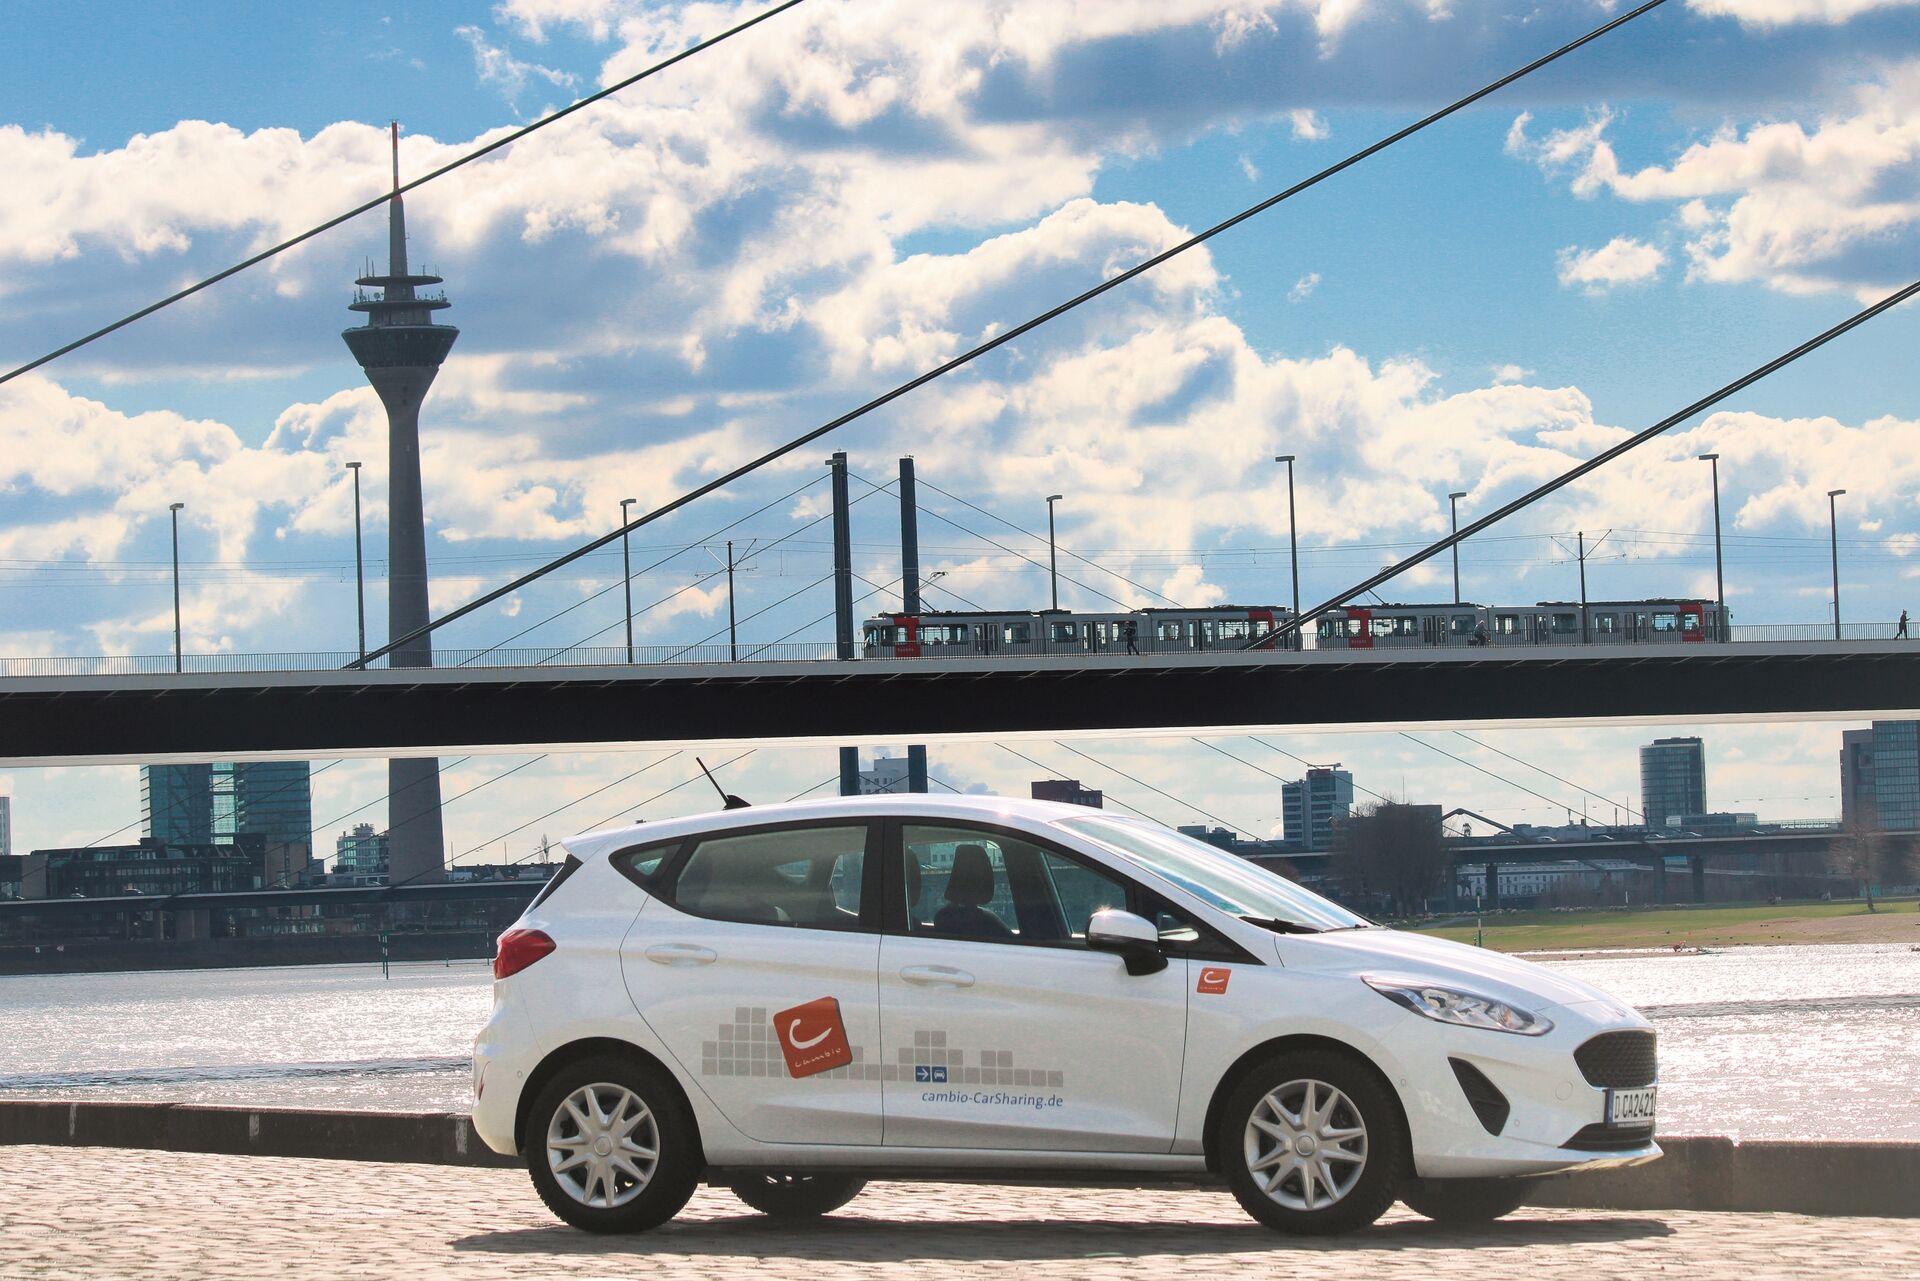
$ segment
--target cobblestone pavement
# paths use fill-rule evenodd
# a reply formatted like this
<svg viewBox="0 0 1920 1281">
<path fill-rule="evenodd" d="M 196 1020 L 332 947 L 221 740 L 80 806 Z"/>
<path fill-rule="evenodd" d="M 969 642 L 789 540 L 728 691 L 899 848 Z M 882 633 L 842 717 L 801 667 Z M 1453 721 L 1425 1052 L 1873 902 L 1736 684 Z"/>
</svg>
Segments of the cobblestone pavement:
<svg viewBox="0 0 1920 1281">
<path fill-rule="evenodd" d="M 1317 1280 L 1419 1278 L 1423 1281 L 1629 1277 L 1773 1278 L 1870 1278 L 1920 1275 L 1920 1233 L 1910 1221 L 1784 1215 L 1523 1210 L 1511 1219 L 1472 1231 L 1439 1228 L 1398 1208 L 1371 1231 L 1333 1240 L 1293 1241 L 1251 1223 L 1224 1192 L 1102 1191 L 917 1184 L 873 1184 L 844 1211 L 801 1226 L 775 1226 L 721 1191 L 703 1189 L 675 1223 L 651 1234 L 605 1239 L 571 1231 L 550 1218 L 519 1171 L 97 1149 L 0 1147 L 0 1277 L 227 1279 L 586 1277 L 668 1279 L 757 1275 L 766 1278 L 1030 1277 L 1038 1270 L 1053 1278 L 1289 1276 L 1308 1268 Z"/>
</svg>

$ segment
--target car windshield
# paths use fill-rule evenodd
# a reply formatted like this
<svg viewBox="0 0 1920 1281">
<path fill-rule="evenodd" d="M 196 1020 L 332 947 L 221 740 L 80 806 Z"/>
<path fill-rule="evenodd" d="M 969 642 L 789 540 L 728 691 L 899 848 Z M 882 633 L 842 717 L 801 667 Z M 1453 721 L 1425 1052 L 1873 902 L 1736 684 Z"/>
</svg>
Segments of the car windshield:
<svg viewBox="0 0 1920 1281">
<path fill-rule="evenodd" d="M 1057 819 L 1054 825 L 1091 840 L 1131 862 L 1170 881 L 1222 911 L 1274 928 L 1315 931 L 1364 927 L 1372 923 L 1266 869 L 1214 847 L 1152 823 L 1120 817 Z"/>
</svg>

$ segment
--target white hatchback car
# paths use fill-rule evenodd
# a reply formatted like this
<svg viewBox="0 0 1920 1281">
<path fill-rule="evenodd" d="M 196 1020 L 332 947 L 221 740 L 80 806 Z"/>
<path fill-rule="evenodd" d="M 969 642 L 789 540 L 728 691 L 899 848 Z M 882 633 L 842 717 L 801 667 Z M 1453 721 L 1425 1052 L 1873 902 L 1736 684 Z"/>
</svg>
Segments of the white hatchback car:
<svg viewBox="0 0 1920 1281">
<path fill-rule="evenodd" d="M 1397 1198 L 1442 1221 L 1492 1220 L 1524 1201 L 1528 1174 L 1654 1159 L 1655 1036 L 1642 1016 L 1596 989 L 1524 960 L 1376 926 L 1260 867 L 1147 822 L 1064 804 L 915 794 L 730 810 L 570 839 L 565 867 L 499 942 L 492 1017 L 476 1041 L 474 1128 L 494 1151 L 524 1155 L 539 1195 L 562 1220 L 593 1231 L 637 1231 L 670 1220 L 704 1178 L 769 1214 L 820 1215 L 847 1203 L 869 1177 L 1027 1181 L 1222 1177 L 1251 1216 L 1283 1231 L 1328 1234 L 1369 1225 Z"/>
</svg>

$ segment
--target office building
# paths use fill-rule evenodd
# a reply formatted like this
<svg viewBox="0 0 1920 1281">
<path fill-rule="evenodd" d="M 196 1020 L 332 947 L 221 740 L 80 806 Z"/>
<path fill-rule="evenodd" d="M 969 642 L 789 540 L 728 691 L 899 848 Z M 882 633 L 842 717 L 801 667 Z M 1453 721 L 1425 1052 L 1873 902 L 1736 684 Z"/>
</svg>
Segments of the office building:
<svg viewBox="0 0 1920 1281">
<path fill-rule="evenodd" d="M 1336 766 L 1310 768 L 1302 779 L 1282 784 L 1282 813 L 1285 837 L 1302 851 L 1323 852 L 1333 849 L 1333 822 L 1351 815 L 1353 788 L 1351 773 Z"/>
<path fill-rule="evenodd" d="M 1031 799 L 1077 805 L 1098 809 L 1103 808 L 1103 794 L 1101 790 L 1084 787 L 1078 779 L 1034 780 L 1030 785 Z"/>
<path fill-rule="evenodd" d="M 1912 831 L 1920 828 L 1920 721 L 1875 721 L 1872 725 L 1872 760 L 1874 805 L 1879 829 L 1889 831 Z"/>
<path fill-rule="evenodd" d="M 27 898 L 92 898 L 242 891 L 261 887 L 266 848 L 262 837 L 245 834 L 231 842 L 175 846 L 148 837 L 133 845 L 36 850 L 27 854 L 22 877 L 22 895 Z"/>
<path fill-rule="evenodd" d="M 1643 818 L 1648 827 L 1659 828 L 1669 826 L 1682 816 L 1705 814 L 1708 810 L 1705 793 L 1703 741 L 1697 737 L 1662 738 L 1640 748 L 1640 769 Z"/>
<path fill-rule="evenodd" d="M 870 767 L 859 771 L 859 795 L 881 795 L 906 794 L 910 791 L 908 773 L 909 763 L 907 757 L 876 757 Z"/>
<path fill-rule="evenodd" d="M 1841 821 L 1844 828 L 1858 826 L 1871 829 L 1878 826 L 1873 749 L 1874 731 L 1871 727 L 1864 730 L 1843 731 L 1840 757 L 1841 771 Z"/>
<path fill-rule="evenodd" d="M 388 871 L 389 845 L 387 833 L 376 832 L 371 824 L 362 823 L 336 838 L 336 860 L 333 868 L 334 874 L 357 875 L 383 875 Z"/>
<path fill-rule="evenodd" d="M 277 761 L 141 766 L 142 833 L 149 839 L 170 846 L 198 846 L 229 842 L 243 833 L 262 836 L 268 845 L 311 845 L 311 766 L 305 761 Z"/>
<path fill-rule="evenodd" d="M 11 857 L 11 798 L 7 796 L 0 796 L 0 858 Z"/>
<path fill-rule="evenodd" d="M 457 328 L 432 322 L 433 313 L 450 305 L 442 293 L 421 293 L 422 287 L 441 284 L 441 277 L 409 271 L 403 200 L 399 190 L 398 125 L 393 131 L 393 190 L 389 203 L 389 269 L 386 275 L 362 275 L 351 309 L 366 314 L 367 324 L 345 330 L 342 336 L 384 405 L 388 420 L 388 620 L 390 644 L 424 629 L 430 621 L 419 431 L 420 406 L 459 333 Z M 445 853 L 438 760 L 429 757 L 389 760 L 388 808 L 392 877 L 399 883 L 429 882 L 444 879 Z M 392 668 L 433 666 L 431 635 L 420 635 L 394 646 L 385 661 Z"/>
</svg>

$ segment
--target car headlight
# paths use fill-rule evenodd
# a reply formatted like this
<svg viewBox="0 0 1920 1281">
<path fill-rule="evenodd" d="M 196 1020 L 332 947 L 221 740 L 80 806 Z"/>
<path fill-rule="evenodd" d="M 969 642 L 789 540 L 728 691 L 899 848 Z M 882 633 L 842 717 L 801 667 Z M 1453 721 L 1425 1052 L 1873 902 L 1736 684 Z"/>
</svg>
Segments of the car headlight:
<svg viewBox="0 0 1920 1281">
<path fill-rule="evenodd" d="M 1487 996 L 1439 985 L 1401 978 L 1368 976 L 1362 980 L 1376 992 L 1414 1012 L 1443 1023 L 1537 1037 L 1551 1031 L 1553 1024 L 1549 1019 Z"/>
</svg>

